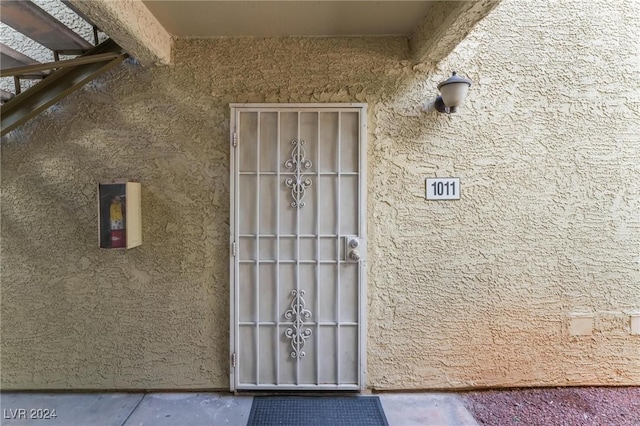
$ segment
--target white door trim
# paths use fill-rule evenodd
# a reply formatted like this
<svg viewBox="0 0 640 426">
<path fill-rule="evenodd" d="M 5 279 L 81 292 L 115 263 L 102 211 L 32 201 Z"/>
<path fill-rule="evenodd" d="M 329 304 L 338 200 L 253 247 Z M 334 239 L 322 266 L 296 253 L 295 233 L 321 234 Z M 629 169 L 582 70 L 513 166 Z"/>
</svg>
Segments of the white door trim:
<svg viewBox="0 0 640 426">
<path fill-rule="evenodd" d="M 367 232 L 367 103 L 295 103 L 287 104 L 267 103 L 263 104 L 255 103 L 230 103 L 230 184 L 229 188 L 230 196 L 230 238 L 229 242 L 230 276 L 230 317 L 230 357 L 229 361 L 230 373 L 230 391 L 238 390 L 238 376 L 236 372 L 236 355 L 238 351 L 238 342 L 237 338 L 239 334 L 237 280 L 239 276 L 239 264 L 236 260 L 236 244 L 240 220 L 238 200 L 236 188 L 236 172 L 239 168 L 239 159 L 237 153 L 237 126 L 240 112 L 267 111 L 298 111 L 303 110 L 311 112 L 346 111 L 359 111 L 359 130 L 360 134 L 359 159 L 359 235 L 366 240 Z M 358 390 L 362 391 L 366 389 L 367 379 L 366 373 L 367 369 L 366 359 L 367 347 L 367 268 L 366 243 L 362 248 L 363 260 L 359 262 L 359 294 L 358 305 L 359 317 L 358 377 L 359 383 L 355 386 L 344 386 L 322 385 L 306 386 L 302 385 L 294 386 L 279 386 L 278 389 L 287 390 Z M 274 388 L 257 385 L 250 388 L 257 390 Z M 245 384 L 242 389 L 249 389 Z"/>
</svg>

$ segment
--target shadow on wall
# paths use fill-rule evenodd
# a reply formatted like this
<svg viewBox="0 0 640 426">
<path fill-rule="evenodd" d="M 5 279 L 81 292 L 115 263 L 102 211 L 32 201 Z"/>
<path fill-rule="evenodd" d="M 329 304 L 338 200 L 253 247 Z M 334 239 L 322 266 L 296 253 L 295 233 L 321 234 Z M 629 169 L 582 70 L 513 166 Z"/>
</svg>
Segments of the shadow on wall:
<svg viewBox="0 0 640 426">
<path fill-rule="evenodd" d="M 3 276 L 2 312 L 11 320 L 3 321 L 3 330 L 15 330 L 2 335 L 7 346 L 3 383 L 37 387 L 47 383 L 60 389 L 74 383 L 81 388 L 97 381 L 104 386 L 135 387 L 135 378 L 127 379 L 122 362 L 163 354 L 169 365 L 190 365 L 175 373 L 185 382 L 200 383 L 200 387 L 210 387 L 216 382 L 211 357 L 226 358 L 226 349 L 217 344 L 227 333 L 225 314 L 214 331 L 206 319 L 211 311 L 224 312 L 228 293 L 227 265 L 217 261 L 228 247 L 228 150 L 214 142 L 227 132 L 228 126 L 214 126 L 225 120 L 207 117 L 207 107 L 175 101 L 182 98 L 171 86 L 168 69 L 135 70 L 130 64 L 116 69 L 2 139 L 3 192 L 2 196 Z M 123 177 L 142 182 L 143 246 L 127 251 L 98 249 L 97 183 Z M 16 362 L 21 358 L 19 340 L 32 339 L 34 353 L 48 353 L 58 373 L 24 371 Z M 160 343 L 169 335 L 177 346 L 183 340 L 198 342 L 195 350 L 170 351 L 171 343 Z M 84 365 L 70 366 L 77 345 L 87 345 Z M 157 363 L 145 364 L 140 373 L 162 377 Z M 105 365 L 101 373 L 121 384 L 109 385 L 91 369 L 97 365 Z M 136 83 L 137 77 L 152 79 L 154 87 L 145 89 Z M 37 338 L 48 327 L 56 328 L 50 339 Z M 179 334 L 174 328 L 184 329 L 184 320 L 198 325 Z M 199 375 L 188 371 L 201 369 L 206 366 Z M 132 353 L 119 355 L 118 350 Z"/>
</svg>

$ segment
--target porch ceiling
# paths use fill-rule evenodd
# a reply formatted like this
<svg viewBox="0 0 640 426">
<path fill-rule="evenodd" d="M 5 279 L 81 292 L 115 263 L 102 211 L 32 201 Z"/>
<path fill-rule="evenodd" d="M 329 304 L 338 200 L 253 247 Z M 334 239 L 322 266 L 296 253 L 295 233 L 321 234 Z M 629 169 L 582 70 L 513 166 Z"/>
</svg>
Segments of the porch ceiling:
<svg viewBox="0 0 640 426">
<path fill-rule="evenodd" d="M 205 1 L 181 0 L 66 0 L 84 14 L 128 52 L 144 63 L 166 64 L 170 62 L 174 39 L 178 37 L 273 36 L 407 36 L 410 40 L 413 61 L 417 63 L 436 63 L 449 53 L 501 0 L 475 0 L 459 1 L 421 0 L 407 1 L 385 0 L 372 1 L 300 0 L 278 1 L 267 0 Z"/>
<path fill-rule="evenodd" d="M 170 34 L 180 37 L 264 36 L 321 36 L 398 35 L 409 36 L 427 14 L 433 2 L 427 1 L 296 1 L 233 1 L 143 0 L 143 2 L 160 23 Z"/>
</svg>

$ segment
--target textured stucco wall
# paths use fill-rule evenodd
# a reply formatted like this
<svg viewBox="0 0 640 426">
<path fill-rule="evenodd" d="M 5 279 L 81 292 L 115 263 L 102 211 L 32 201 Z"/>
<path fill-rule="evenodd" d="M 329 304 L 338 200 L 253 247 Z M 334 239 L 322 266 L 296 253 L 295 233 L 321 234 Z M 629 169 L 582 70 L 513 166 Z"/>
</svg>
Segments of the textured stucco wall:
<svg viewBox="0 0 640 426">
<path fill-rule="evenodd" d="M 144 64 L 169 64 L 171 59 L 173 39 L 141 0 L 120 0 L 116 2 L 108 0 L 97 1 L 70 0 L 74 7 L 81 12 L 106 33 L 128 53 Z"/>
<path fill-rule="evenodd" d="M 370 321 L 370 372 L 371 386 L 387 388 L 609 384 L 640 384 L 640 336 L 630 334 L 630 316 L 640 308 L 640 22 L 637 12 L 639 1 L 609 3 L 504 1 L 438 67 L 443 70 L 458 69 L 476 82 L 458 117 L 412 117 L 408 101 L 423 88 L 434 87 L 436 80 L 426 71 L 424 83 L 409 84 L 407 91 L 377 110 L 375 137 L 369 157 L 374 168 L 371 181 L 371 258 L 372 301 Z M 428 203 L 421 200 L 424 175 L 460 176 L 463 200 L 456 202 Z M 582 314 L 593 316 L 595 325 L 592 336 L 569 336 L 570 317 Z"/>
<path fill-rule="evenodd" d="M 378 389 L 640 383 L 640 335 L 630 335 L 629 314 L 640 309 L 640 19 L 634 12 L 639 2 L 539 3 L 505 0 L 435 69 L 413 67 L 405 38 L 178 40 L 174 67 L 141 69 L 127 62 L 3 139 L 2 149 L 2 388 L 33 388 L 226 388 L 228 384 L 228 268 L 229 183 L 228 102 L 367 102 L 369 106 L 369 300 L 368 383 Z M 143 246 L 124 253 L 97 249 L 95 183 L 117 177 L 131 177 L 143 182 Z M 421 113 L 420 104 L 435 94 L 435 85 L 455 68 L 476 82 L 458 116 Z M 425 202 L 424 178 L 432 176 L 460 176 L 463 190 L 460 202 Z M 593 315 L 595 327 L 591 336 L 569 336 L 571 315 Z"/>
<path fill-rule="evenodd" d="M 414 30 L 410 40 L 412 55 L 415 62 L 428 64 L 432 66 L 444 59 L 469 33 L 471 29 L 499 4 L 501 0 L 483 0 L 479 1 L 434 1 L 426 15 Z"/>
</svg>

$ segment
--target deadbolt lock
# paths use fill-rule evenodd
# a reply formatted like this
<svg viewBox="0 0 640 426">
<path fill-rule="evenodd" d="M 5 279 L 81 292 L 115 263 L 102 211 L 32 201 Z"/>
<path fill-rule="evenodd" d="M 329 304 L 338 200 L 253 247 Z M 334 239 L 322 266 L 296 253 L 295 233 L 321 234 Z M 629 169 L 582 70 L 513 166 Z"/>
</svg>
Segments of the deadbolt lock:
<svg viewBox="0 0 640 426">
<path fill-rule="evenodd" d="M 356 236 L 347 236 L 345 239 L 345 257 L 347 261 L 356 262 L 360 261 L 362 257 L 361 255 L 361 251 L 363 247 L 364 240 Z"/>
</svg>

